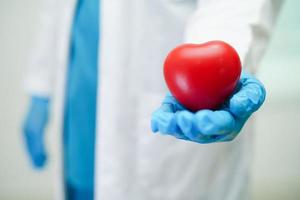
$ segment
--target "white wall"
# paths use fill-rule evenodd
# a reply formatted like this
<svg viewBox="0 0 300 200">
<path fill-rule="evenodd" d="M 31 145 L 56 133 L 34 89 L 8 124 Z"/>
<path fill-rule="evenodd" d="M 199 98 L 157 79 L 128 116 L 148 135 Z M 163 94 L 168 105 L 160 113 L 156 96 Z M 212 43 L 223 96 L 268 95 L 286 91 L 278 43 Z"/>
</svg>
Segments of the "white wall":
<svg viewBox="0 0 300 200">
<path fill-rule="evenodd" d="M 268 91 L 268 97 L 263 109 L 257 113 L 256 153 L 253 165 L 254 169 L 254 179 L 253 194 L 256 200 L 283 200 L 289 200 L 300 199 L 300 161 L 299 157 L 300 151 L 299 143 L 300 139 L 300 77 L 300 42 L 299 38 L 300 32 L 300 14 L 298 10 L 300 2 L 296 0 L 288 0 L 282 13 L 269 50 L 261 66 L 259 76 L 266 86 Z M 49 164 L 44 171 L 32 171 L 26 156 L 21 138 L 20 126 L 27 103 L 25 96 L 21 88 L 21 81 L 24 71 L 23 65 L 26 61 L 28 47 L 31 43 L 35 29 L 36 13 L 39 6 L 39 0 L 28 0 L 24 1 L 14 0 L 0 0 L 0 121 L 0 199 L 52 199 L 54 187 L 52 178 L 54 171 L 50 156 Z M 47 137 L 48 148 L 52 154 L 56 147 L 52 143 L 51 130 Z"/>
<path fill-rule="evenodd" d="M 262 110 L 257 113 L 257 122 L 256 153 L 254 163 L 254 195 L 256 200 L 293 200 L 300 199 L 300 147 L 299 143 L 300 139 L 300 80 L 299 76 L 300 72 L 300 14 L 299 10 L 300 6 L 300 1 L 296 0 L 288 0 L 284 6 L 274 34 L 272 40 L 270 47 L 261 65 L 261 69 L 259 73 L 259 77 L 265 84 L 267 88 L 268 94 L 266 102 Z"/>
</svg>

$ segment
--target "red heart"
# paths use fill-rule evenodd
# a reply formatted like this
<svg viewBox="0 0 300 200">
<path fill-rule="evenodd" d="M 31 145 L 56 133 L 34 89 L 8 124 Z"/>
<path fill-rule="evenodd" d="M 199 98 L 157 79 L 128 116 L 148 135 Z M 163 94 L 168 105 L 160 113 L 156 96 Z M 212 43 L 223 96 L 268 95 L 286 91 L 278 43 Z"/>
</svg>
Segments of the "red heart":
<svg viewBox="0 0 300 200">
<path fill-rule="evenodd" d="M 190 110 L 195 111 L 203 109 L 211 109 L 213 110 L 219 108 L 224 102 L 234 91 L 239 80 L 241 69 L 241 63 L 238 55 L 234 48 L 222 41 L 211 41 L 203 44 L 184 44 L 172 50 L 167 57 L 164 64 L 164 76 L 168 87 L 173 96 L 184 106 Z"/>
</svg>

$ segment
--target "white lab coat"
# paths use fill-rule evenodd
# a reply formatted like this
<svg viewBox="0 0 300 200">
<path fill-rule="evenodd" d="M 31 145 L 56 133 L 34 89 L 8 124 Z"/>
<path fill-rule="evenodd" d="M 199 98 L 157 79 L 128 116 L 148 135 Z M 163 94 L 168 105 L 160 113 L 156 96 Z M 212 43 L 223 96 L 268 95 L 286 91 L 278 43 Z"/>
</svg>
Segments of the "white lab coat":
<svg viewBox="0 0 300 200">
<path fill-rule="evenodd" d="M 203 145 L 176 139 L 172 137 L 151 133 L 150 126 L 151 113 L 159 106 L 166 92 L 162 69 L 164 58 L 171 49 L 184 42 L 201 43 L 210 40 L 223 40 L 233 45 L 240 55 L 244 68 L 254 71 L 264 51 L 281 2 L 280 0 L 198 0 L 130 0 L 101 0 L 99 60 L 99 72 L 97 126 L 95 191 L 97 199 L 104 200 L 215 200 L 240 200 L 248 198 L 249 171 L 251 167 L 252 143 L 251 120 L 244 129 L 242 134 L 232 142 Z M 29 64 L 30 70 L 25 84 L 30 94 L 49 96 L 53 96 L 55 109 L 60 111 L 56 119 L 62 121 L 63 102 L 70 31 L 76 0 L 45 0 L 45 6 L 41 13 L 41 22 Z"/>
</svg>

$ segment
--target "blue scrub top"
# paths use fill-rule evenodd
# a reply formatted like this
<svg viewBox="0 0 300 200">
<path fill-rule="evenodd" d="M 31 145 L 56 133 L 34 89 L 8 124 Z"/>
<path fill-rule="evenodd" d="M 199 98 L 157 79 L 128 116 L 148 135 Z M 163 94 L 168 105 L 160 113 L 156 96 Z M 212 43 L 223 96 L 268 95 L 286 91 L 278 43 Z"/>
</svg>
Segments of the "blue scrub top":
<svg viewBox="0 0 300 200">
<path fill-rule="evenodd" d="M 96 103 L 97 85 L 97 68 L 99 29 L 98 21 L 99 19 L 99 0 L 78 0 L 76 11 L 74 18 L 72 30 L 69 63 L 67 77 L 64 124 L 64 173 L 66 182 L 76 188 L 88 189 L 93 189 L 94 183 L 94 158 L 95 136 Z"/>
</svg>

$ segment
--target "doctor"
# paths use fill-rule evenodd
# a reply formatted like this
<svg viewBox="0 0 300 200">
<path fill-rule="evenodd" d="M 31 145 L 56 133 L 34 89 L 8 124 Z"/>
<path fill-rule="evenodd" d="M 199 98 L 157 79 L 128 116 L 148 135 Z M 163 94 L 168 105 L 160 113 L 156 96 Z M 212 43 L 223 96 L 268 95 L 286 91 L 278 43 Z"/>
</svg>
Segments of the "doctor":
<svg viewBox="0 0 300 200">
<path fill-rule="evenodd" d="M 248 118 L 264 101 L 264 89 L 256 79 L 246 74 L 241 78 L 239 90 L 229 101 L 227 109 L 214 112 L 207 111 L 197 116 L 180 107 L 174 98 L 168 94 L 160 108 L 152 115 L 152 130 L 175 136 L 174 137 L 152 134 L 149 126 L 151 114 L 161 103 L 163 97 L 167 91 L 162 76 L 162 65 L 164 58 L 169 50 L 184 42 L 200 43 L 216 39 L 226 41 L 236 48 L 241 58 L 245 70 L 254 72 L 264 51 L 279 8 L 279 1 L 269 0 L 242 1 L 238 0 L 204 0 L 200 1 L 158 0 L 147 1 L 143 0 L 101 0 L 99 8 L 99 28 L 95 29 L 95 15 L 80 18 L 80 5 L 87 3 L 91 13 L 96 4 L 86 1 L 45 1 L 45 6 L 41 13 L 41 26 L 29 65 L 31 69 L 26 83 L 29 93 L 33 96 L 32 103 L 24 128 L 27 144 L 30 154 L 37 166 L 42 166 L 45 160 L 44 147 L 44 131 L 48 117 L 50 98 L 53 103 L 54 110 L 65 111 L 55 116 L 57 120 L 63 122 L 64 134 L 65 169 L 71 172 L 65 171 L 66 191 L 75 194 L 79 191 L 85 197 L 92 193 L 88 187 L 78 187 L 86 175 L 82 171 L 82 162 L 93 163 L 93 153 L 89 151 L 82 151 L 88 144 L 92 144 L 93 134 L 89 135 L 83 133 L 96 127 L 95 193 L 97 199 L 117 200 L 122 199 L 231 199 L 246 199 L 248 195 L 249 174 L 252 144 L 252 120 L 248 121 L 240 137 L 229 143 L 214 143 L 234 139 Z M 93 56 L 94 48 L 84 49 L 85 45 L 92 46 L 87 38 L 92 39 L 98 50 L 98 67 L 92 69 L 89 75 L 85 74 L 86 67 L 92 67 L 94 63 Z M 72 70 L 81 65 L 75 65 L 78 54 L 87 54 L 86 64 L 82 69 Z M 89 119 L 85 125 L 85 116 L 93 116 L 93 106 L 97 107 L 96 123 L 94 127 Z M 196 118 L 197 125 L 209 123 L 211 128 L 191 130 Z M 171 119 L 177 110 L 182 115 L 174 124 Z M 87 94 L 85 89 L 94 87 L 98 90 Z M 78 21 L 79 36 L 76 44 L 76 25 Z M 101 33 L 99 39 L 93 37 L 97 29 Z M 81 107 L 78 102 L 87 103 L 87 108 Z M 97 92 L 97 101 L 93 102 L 93 97 Z M 211 142 L 215 144 L 206 145 L 198 144 Z M 87 31 L 93 35 L 84 37 Z M 68 153 L 73 156 L 68 162 Z M 70 145 L 77 143 L 79 148 Z M 72 133 L 85 134 L 80 136 Z"/>
</svg>

